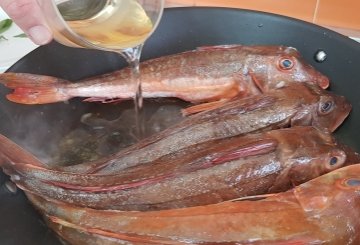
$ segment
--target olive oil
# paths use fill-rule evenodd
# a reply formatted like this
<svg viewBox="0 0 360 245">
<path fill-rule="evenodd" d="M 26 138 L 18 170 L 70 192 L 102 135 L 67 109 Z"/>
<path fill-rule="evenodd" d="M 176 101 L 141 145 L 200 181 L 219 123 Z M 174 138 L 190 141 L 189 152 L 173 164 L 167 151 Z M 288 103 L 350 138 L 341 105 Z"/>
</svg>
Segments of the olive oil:
<svg viewBox="0 0 360 245">
<path fill-rule="evenodd" d="M 141 4 L 140 4 L 135 0 L 114 0 L 110 1 L 107 1 L 103 8 L 97 13 L 85 19 L 81 16 L 77 17 L 83 19 L 75 20 L 71 19 L 66 22 L 74 32 L 83 38 L 95 45 L 110 49 L 119 50 L 137 46 L 145 42 L 146 38 L 150 35 L 153 29 L 154 25 Z"/>
</svg>

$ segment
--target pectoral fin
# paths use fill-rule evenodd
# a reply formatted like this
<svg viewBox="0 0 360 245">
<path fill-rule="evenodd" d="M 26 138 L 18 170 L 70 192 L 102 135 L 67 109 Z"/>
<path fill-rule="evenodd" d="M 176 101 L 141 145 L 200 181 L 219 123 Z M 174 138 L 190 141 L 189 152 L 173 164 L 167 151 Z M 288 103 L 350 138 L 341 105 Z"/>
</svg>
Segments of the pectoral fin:
<svg viewBox="0 0 360 245">
<path fill-rule="evenodd" d="M 114 104 L 122 102 L 127 99 L 121 98 L 112 98 L 96 97 L 90 97 L 85 99 L 84 98 L 83 102 L 99 102 L 105 104 L 107 104 L 114 103 Z"/>
<path fill-rule="evenodd" d="M 266 92 L 267 89 L 266 88 L 264 85 L 264 82 L 259 79 L 258 78 L 252 70 L 250 70 L 249 72 L 250 78 L 251 76 L 252 81 L 254 84 L 261 92 L 262 93 Z"/>
<path fill-rule="evenodd" d="M 217 154 L 216 154 L 214 158 L 203 164 L 202 168 L 225 163 L 231 161 L 252 156 L 254 156 L 266 154 L 274 151 L 278 145 L 278 141 L 271 139 L 265 139 L 263 140 L 255 140 L 255 141 L 242 146 L 241 147 L 232 149 L 223 153 Z"/>
<path fill-rule="evenodd" d="M 186 108 L 181 110 L 183 116 L 187 116 L 201 112 L 205 111 L 210 110 L 216 109 L 224 105 L 230 99 L 224 99 L 222 100 L 205 103 L 202 103 L 197 105 Z"/>
</svg>

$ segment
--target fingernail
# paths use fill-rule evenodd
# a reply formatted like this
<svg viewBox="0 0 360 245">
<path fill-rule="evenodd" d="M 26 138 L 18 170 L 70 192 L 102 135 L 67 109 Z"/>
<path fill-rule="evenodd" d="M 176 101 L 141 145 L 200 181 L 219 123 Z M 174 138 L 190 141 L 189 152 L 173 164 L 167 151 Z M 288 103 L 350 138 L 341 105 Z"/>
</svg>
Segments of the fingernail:
<svg viewBox="0 0 360 245">
<path fill-rule="evenodd" d="M 29 37 L 30 37 L 35 44 L 42 45 L 49 43 L 52 39 L 52 35 L 50 31 L 44 26 L 35 26 L 31 28 L 30 28 L 28 32 Z"/>
</svg>

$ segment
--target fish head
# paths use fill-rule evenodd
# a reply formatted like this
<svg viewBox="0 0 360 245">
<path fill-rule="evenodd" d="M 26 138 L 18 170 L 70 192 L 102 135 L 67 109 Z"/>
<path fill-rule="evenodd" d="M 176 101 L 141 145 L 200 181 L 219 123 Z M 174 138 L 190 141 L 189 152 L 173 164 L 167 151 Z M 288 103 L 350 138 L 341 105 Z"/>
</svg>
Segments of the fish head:
<svg viewBox="0 0 360 245">
<path fill-rule="evenodd" d="M 342 167 L 346 164 L 347 158 L 346 152 L 341 149 L 336 145 L 324 144 L 320 144 L 316 146 L 305 147 L 299 148 L 295 155 L 291 157 L 291 162 L 289 174 L 290 182 L 296 186 L 317 177 L 325 174 Z"/>
<path fill-rule="evenodd" d="M 343 122 L 348 116 L 351 110 L 351 105 L 344 96 L 338 95 L 326 90 L 321 89 L 320 87 L 314 84 L 306 83 L 287 83 L 283 87 L 276 90 L 281 92 L 282 100 L 290 102 L 297 107 L 296 112 L 291 119 L 290 124 L 292 126 L 305 126 L 310 125 L 322 130 L 328 130 L 333 133 Z"/>
<path fill-rule="evenodd" d="M 358 202 L 359 206 L 360 204 L 360 163 L 355 163 L 357 164 L 350 165 L 333 172 L 330 173 L 330 176 L 332 176 L 332 178 L 337 178 L 334 182 L 334 187 L 338 189 L 339 190 L 346 190 L 352 192 L 357 192 L 357 195 L 359 199 Z"/>
<path fill-rule="evenodd" d="M 325 128 L 332 132 L 334 132 L 343 122 L 348 116 L 352 108 L 350 103 L 346 99 L 344 96 L 339 95 L 326 91 L 314 86 L 318 94 L 319 94 L 318 101 L 312 110 L 313 114 L 312 120 L 312 125 L 318 128 Z"/>
<path fill-rule="evenodd" d="M 278 151 L 278 155 L 283 169 L 277 178 L 271 189 L 272 192 L 277 192 L 287 190 L 292 188 L 331 171 L 342 167 L 346 163 L 347 157 L 345 151 L 338 147 L 337 142 L 330 132 L 326 131 L 322 131 L 310 126 L 301 126 L 271 131 L 272 136 L 276 138 L 279 143 Z"/>
<path fill-rule="evenodd" d="M 304 60 L 300 53 L 295 48 L 282 46 L 278 47 L 264 47 L 262 52 L 257 54 L 253 58 L 248 61 L 252 64 L 246 64 L 249 68 L 249 72 L 253 80 L 263 92 L 271 88 L 276 87 L 278 83 L 285 81 L 302 82 L 312 82 L 324 89 L 329 86 L 329 79 L 325 75 L 318 71 L 312 66 Z"/>
<path fill-rule="evenodd" d="M 321 221 L 323 229 L 326 230 L 335 237 L 339 236 L 344 236 L 344 234 L 349 234 L 350 228 L 353 235 L 353 229 L 357 230 L 360 226 L 358 210 L 360 209 L 360 164 L 349 165 L 335 170 L 304 183 L 294 189 L 293 193 L 299 203 L 306 213 L 307 213 Z M 357 235 L 357 239 L 360 239 L 360 236 Z M 335 244 L 345 244 L 344 242 Z M 335 219 L 334 217 L 339 217 Z"/>
</svg>

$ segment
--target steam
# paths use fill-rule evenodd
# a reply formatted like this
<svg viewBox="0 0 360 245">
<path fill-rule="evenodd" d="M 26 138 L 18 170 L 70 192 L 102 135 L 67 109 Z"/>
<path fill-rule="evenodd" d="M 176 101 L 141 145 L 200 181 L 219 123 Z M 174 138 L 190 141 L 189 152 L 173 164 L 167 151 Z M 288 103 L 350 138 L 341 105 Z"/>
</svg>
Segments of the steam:
<svg viewBox="0 0 360 245">
<path fill-rule="evenodd" d="M 114 153 L 138 141 L 134 136 L 135 114 L 132 101 L 118 105 L 110 104 L 105 105 L 101 104 L 87 103 L 78 101 L 78 103 L 61 103 L 43 106 L 33 106 L 19 105 L 11 103 L 8 105 L 0 104 L 0 116 L 7 119 L 0 124 L 0 132 L 31 153 L 44 163 L 51 167 L 58 165 L 71 165 L 93 160 Z M 144 112 L 146 131 L 146 137 L 159 132 L 172 125 L 182 120 L 181 111 L 185 104 L 176 100 L 165 99 L 160 101 L 156 100 L 147 101 L 144 108 Z"/>
</svg>

